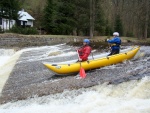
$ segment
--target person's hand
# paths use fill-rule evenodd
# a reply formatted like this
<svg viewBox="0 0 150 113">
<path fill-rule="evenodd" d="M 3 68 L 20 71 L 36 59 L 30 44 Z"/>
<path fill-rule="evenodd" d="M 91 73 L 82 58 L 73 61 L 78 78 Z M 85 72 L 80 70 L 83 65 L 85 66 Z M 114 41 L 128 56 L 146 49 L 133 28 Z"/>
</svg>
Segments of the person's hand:
<svg viewBox="0 0 150 113">
<path fill-rule="evenodd" d="M 81 57 L 80 59 L 79 57 L 79 61 L 82 61 Z"/>
<path fill-rule="evenodd" d="M 109 39 L 105 39 L 105 42 L 108 42 Z"/>
</svg>

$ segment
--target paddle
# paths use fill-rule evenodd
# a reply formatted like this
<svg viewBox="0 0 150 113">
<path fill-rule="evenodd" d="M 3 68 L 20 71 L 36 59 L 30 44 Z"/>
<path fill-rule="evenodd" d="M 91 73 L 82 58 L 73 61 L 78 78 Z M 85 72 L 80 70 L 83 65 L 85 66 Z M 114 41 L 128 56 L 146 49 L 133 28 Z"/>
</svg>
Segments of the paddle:
<svg viewBox="0 0 150 113">
<path fill-rule="evenodd" d="M 79 73 L 81 78 L 85 78 L 86 76 L 85 70 L 84 69 L 81 64 L 81 61 L 80 63 L 80 72 Z M 78 50 L 77 52 L 78 56 L 78 60 L 80 58 L 79 55 Z"/>
</svg>

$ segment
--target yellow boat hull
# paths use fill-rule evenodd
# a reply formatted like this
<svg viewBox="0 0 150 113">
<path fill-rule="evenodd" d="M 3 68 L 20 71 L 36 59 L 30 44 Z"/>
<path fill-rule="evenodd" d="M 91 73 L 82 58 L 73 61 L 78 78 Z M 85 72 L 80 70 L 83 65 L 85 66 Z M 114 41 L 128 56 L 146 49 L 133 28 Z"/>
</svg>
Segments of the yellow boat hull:
<svg viewBox="0 0 150 113">
<path fill-rule="evenodd" d="M 114 64 L 120 63 L 126 60 L 132 59 L 136 54 L 139 51 L 140 47 L 133 47 L 132 49 L 123 53 L 118 54 L 110 56 L 102 57 L 103 58 L 98 58 L 82 62 L 70 63 L 72 64 L 57 64 L 43 63 L 49 70 L 58 75 L 68 75 L 74 73 L 78 73 L 80 69 L 80 63 L 81 63 L 81 65 L 85 70 L 89 70 L 98 68 L 111 65 Z"/>
</svg>

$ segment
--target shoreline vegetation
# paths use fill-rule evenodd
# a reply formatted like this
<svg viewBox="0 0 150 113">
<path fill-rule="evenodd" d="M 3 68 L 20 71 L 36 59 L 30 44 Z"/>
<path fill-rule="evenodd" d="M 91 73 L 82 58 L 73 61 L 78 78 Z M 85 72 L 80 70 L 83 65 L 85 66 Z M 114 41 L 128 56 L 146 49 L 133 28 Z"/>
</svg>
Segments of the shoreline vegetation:
<svg viewBox="0 0 150 113">
<path fill-rule="evenodd" d="M 1 38 L 5 39 L 8 38 L 10 38 L 6 41 L 9 41 L 9 39 L 17 38 L 21 39 L 22 38 L 27 39 L 25 38 L 29 39 L 27 40 L 23 42 L 23 40 L 20 44 L 19 41 L 15 46 L 11 45 L 7 44 L 9 45 L 6 44 L 2 46 L 1 44 L 0 47 L 3 48 L 16 48 L 14 49 L 18 50 L 25 47 L 36 46 L 44 46 L 48 44 L 46 43 L 44 43 L 39 41 L 38 44 L 36 44 L 32 41 L 37 39 L 37 41 L 40 39 L 52 39 L 54 44 L 55 44 L 55 42 L 61 43 L 60 39 L 61 40 L 63 40 L 62 43 L 66 43 L 67 45 L 74 46 L 78 46 L 82 45 L 82 41 L 85 37 L 86 38 L 90 39 L 91 43 L 91 47 L 94 49 L 98 49 L 98 50 L 103 48 L 104 49 L 108 48 L 109 47 L 108 43 L 105 42 L 105 40 L 109 38 L 110 39 L 113 37 L 111 36 L 94 36 L 92 39 L 87 36 L 80 36 L 64 35 L 26 35 L 10 33 L 3 33 L 5 34 L 0 34 L 1 43 L 3 43 Z M 125 45 L 130 46 L 134 45 L 145 46 L 150 46 L 150 38 L 148 38 L 145 40 L 140 39 L 132 37 L 121 37 L 122 41 L 122 45 L 125 46 Z M 59 40 L 60 42 L 57 41 Z M 68 40 L 69 38 L 69 42 Z M 9 43 L 11 43 L 10 41 Z M 51 45 L 50 43 L 49 45 Z"/>
</svg>

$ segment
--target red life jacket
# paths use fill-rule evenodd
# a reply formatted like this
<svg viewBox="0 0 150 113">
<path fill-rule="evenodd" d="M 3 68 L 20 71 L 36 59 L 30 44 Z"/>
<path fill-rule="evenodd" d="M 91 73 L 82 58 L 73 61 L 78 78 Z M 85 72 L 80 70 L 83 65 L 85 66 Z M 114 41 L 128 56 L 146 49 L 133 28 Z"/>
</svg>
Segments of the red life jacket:
<svg viewBox="0 0 150 113">
<path fill-rule="evenodd" d="M 82 60 L 83 61 L 89 60 L 88 59 L 89 54 L 90 55 L 92 49 L 91 48 L 89 45 L 86 45 L 84 46 L 78 50 L 79 56 Z"/>
</svg>

